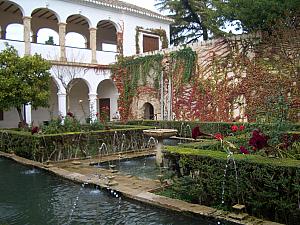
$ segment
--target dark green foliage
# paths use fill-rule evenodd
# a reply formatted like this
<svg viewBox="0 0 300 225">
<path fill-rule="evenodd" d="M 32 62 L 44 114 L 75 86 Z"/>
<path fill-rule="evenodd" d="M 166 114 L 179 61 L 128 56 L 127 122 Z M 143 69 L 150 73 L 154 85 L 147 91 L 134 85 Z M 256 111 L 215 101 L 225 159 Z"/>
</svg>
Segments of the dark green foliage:
<svg viewBox="0 0 300 225">
<path fill-rule="evenodd" d="M 220 32 L 218 28 L 219 28 L 221 20 L 218 19 L 218 12 L 212 8 L 212 1 L 208 0 L 182 0 L 178 1 L 164 0 L 158 0 L 157 6 L 162 10 L 166 10 L 171 18 L 174 19 L 174 23 L 171 26 L 170 33 L 171 31 L 171 42 L 175 45 L 182 43 L 188 43 L 197 41 L 201 37 L 206 41 L 209 37 L 210 32 L 216 33 Z"/>
<path fill-rule="evenodd" d="M 53 119 L 47 125 L 43 125 L 41 128 L 43 134 L 53 134 L 69 132 L 79 132 L 85 130 L 82 128 L 84 128 L 76 118 L 71 117 L 67 116 L 64 120 L 63 124 L 61 118 Z M 92 124 L 89 124 L 90 127 L 92 127 Z"/>
<path fill-rule="evenodd" d="M 171 26 L 171 42 L 175 45 L 186 43 L 194 42 L 202 38 L 206 41 L 210 35 L 215 36 L 226 35 L 219 28 L 228 28 L 228 22 L 234 24 L 236 29 L 246 32 L 266 31 L 269 32 L 277 28 L 280 23 L 284 24 L 285 26 L 297 28 L 299 26 L 299 22 L 298 18 L 300 13 L 300 0 L 230 0 L 226 1 L 214 0 L 180 0 L 176 1 L 170 0 L 158 0 L 156 5 L 163 11 L 169 13 L 169 16 L 174 19 L 174 23 Z"/>
<path fill-rule="evenodd" d="M 297 24 L 293 24 L 300 11 L 300 0 L 238 0 L 220 1 L 216 0 L 214 2 L 219 12 L 223 17 L 224 20 L 232 21 L 239 20 L 239 28 L 244 30 L 248 32 L 259 31 L 269 31 L 274 29 L 278 21 L 282 20 L 286 21 L 284 23 L 289 26 L 291 25 L 297 27 Z"/>
<path fill-rule="evenodd" d="M 50 93 L 50 63 L 48 62 L 39 55 L 19 57 L 17 51 L 11 46 L 7 45 L 5 49 L 0 54 L 0 108 L 6 110 L 12 108 L 16 108 L 19 114 L 20 120 L 24 125 L 24 120 L 21 111 L 23 105 L 30 102 L 33 108 L 44 107 L 48 106 L 48 101 Z"/>
<path fill-rule="evenodd" d="M 13 152 L 20 156 L 42 162 L 49 160 L 60 160 L 80 157 L 84 157 L 98 155 L 99 148 L 104 142 L 107 146 L 108 152 L 114 152 L 138 150 L 148 139 L 143 134 L 142 130 L 150 127 L 138 127 L 120 126 L 119 129 L 104 130 L 100 131 L 76 132 L 40 135 L 32 135 L 28 132 L 9 130 L 4 130 L 0 131 L 0 150 L 6 152 Z M 122 144 L 123 148 L 120 148 Z"/>
<path fill-rule="evenodd" d="M 238 174 L 238 179 L 236 183 L 234 165 L 232 160 L 227 161 L 227 157 L 226 153 L 216 151 L 187 149 L 182 149 L 174 147 L 168 147 L 165 156 L 168 159 L 170 168 L 177 172 L 179 178 L 175 180 L 175 184 L 166 191 L 167 195 L 194 202 L 198 200 L 198 203 L 210 206 L 231 210 L 232 205 L 238 203 L 246 205 L 246 209 L 249 214 L 289 224 L 296 224 L 299 219 L 299 213 L 298 204 L 300 189 L 300 161 L 288 159 L 278 159 L 263 157 L 255 155 L 234 155 Z M 224 204 L 222 204 L 222 187 L 224 181 L 224 192 Z M 226 161 L 228 166 L 225 178 L 224 172 Z M 186 190 L 192 190 L 191 192 Z"/>
<path fill-rule="evenodd" d="M 177 51 L 171 52 L 170 55 L 171 61 L 174 62 L 175 67 L 173 73 L 179 73 L 177 72 L 179 68 L 184 67 L 183 75 L 182 79 L 184 83 L 185 83 L 189 82 L 195 71 L 196 67 L 196 63 L 197 55 L 195 51 L 193 51 L 190 47 L 186 48 L 186 47 L 182 49 Z"/>
</svg>

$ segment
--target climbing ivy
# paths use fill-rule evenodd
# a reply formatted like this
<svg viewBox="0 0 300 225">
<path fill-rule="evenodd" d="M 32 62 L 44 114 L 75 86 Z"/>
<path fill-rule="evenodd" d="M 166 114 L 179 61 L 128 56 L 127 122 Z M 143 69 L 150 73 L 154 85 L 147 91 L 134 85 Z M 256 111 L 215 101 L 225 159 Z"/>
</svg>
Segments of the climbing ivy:
<svg viewBox="0 0 300 225">
<path fill-rule="evenodd" d="M 130 110 L 130 106 L 132 102 L 133 98 L 137 93 L 138 86 L 148 86 L 154 90 L 156 90 L 158 86 L 158 82 L 160 78 L 162 69 L 162 64 L 163 54 L 156 54 L 154 55 L 150 55 L 143 57 L 133 58 L 135 57 L 120 57 L 117 64 L 114 65 L 113 72 L 113 78 L 118 88 L 120 93 L 119 102 L 119 109 L 122 119 L 127 120 Z M 147 84 L 147 77 L 151 78 L 154 82 L 154 86 Z"/>
<path fill-rule="evenodd" d="M 166 31 L 162 29 L 144 29 L 143 27 L 139 26 L 137 26 L 136 29 L 136 34 L 135 38 L 136 44 L 136 54 L 140 54 L 139 37 L 140 32 L 145 31 L 145 30 L 152 34 L 159 36 L 162 43 L 162 48 L 168 48 L 168 39 L 166 33 Z"/>
<path fill-rule="evenodd" d="M 177 74 L 177 76 L 180 69 L 182 70 L 182 80 L 185 83 L 189 82 L 192 76 L 195 71 L 196 65 L 196 57 L 197 55 L 195 51 L 193 51 L 190 47 L 186 47 L 184 48 L 170 53 L 170 57 L 172 62 L 175 62 L 175 64 L 171 63 L 174 65 L 174 69 L 172 73 L 175 75 Z"/>
</svg>

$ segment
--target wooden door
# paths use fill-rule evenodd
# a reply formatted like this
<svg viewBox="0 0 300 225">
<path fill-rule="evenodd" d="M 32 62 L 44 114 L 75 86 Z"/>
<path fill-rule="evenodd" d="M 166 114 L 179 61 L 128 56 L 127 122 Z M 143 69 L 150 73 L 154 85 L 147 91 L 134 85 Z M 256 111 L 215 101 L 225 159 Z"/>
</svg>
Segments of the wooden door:
<svg viewBox="0 0 300 225">
<path fill-rule="evenodd" d="M 110 119 L 110 98 L 102 98 L 100 99 L 99 100 L 99 110 L 101 119 L 106 120 L 104 121 L 109 121 Z"/>
</svg>

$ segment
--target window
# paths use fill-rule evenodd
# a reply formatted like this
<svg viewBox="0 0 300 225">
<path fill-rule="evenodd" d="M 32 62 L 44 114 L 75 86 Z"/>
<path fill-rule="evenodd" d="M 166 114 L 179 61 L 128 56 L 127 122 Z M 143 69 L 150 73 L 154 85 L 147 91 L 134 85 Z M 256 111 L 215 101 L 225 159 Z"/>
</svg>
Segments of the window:
<svg viewBox="0 0 300 225">
<path fill-rule="evenodd" d="M 143 35 L 143 52 L 147 52 L 152 51 L 159 50 L 159 39 L 160 38 L 151 36 Z"/>
<path fill-rule="evenodd" d="M 0 109 L 0 121 L 3 121 L 4 119 L 3 110 Z"/>
</svg>

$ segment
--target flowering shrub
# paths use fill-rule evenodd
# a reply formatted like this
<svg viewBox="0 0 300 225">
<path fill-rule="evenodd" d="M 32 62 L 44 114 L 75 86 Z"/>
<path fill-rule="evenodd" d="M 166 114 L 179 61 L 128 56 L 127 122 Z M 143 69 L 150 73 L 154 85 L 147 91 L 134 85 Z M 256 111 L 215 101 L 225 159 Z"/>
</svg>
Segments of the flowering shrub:
<svg viewBox="0 0 300 225">
<path fill-rule="evenodd" d="M 31 133 L 32 135 L 39 132 L 39 127 L 35 126 L 34 125 L 31 129 Z"/>
<path fill-rule="evenodd" d="M 255 130 L 252 132 L 252 136 L 249 141 L 249 145 L 253 147 L 252 148 L 254 151 L 259 150 L 263 148 L 268 146 L 267 140 L 268 142 L 269 137 L 265 135 L 261 132 L 259 130 Z"/>
</svg>

